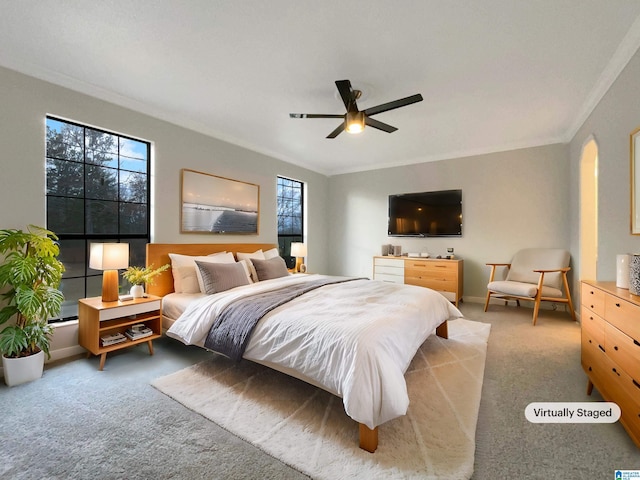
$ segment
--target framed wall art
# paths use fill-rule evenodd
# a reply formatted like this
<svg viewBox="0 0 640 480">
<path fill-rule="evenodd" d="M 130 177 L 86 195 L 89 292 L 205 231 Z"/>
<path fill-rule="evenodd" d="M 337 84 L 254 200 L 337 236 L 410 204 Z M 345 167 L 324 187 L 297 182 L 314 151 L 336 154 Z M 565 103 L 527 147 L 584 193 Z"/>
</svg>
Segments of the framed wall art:
<svg viewBox="0 0 640 480">
<path fill-rule="evenodd" d="M 259 185 L 240 181 L 187 169 L 181 169 L 181 233 L 243 234 L 257 235 L 259 222 Z"/>
</svg>

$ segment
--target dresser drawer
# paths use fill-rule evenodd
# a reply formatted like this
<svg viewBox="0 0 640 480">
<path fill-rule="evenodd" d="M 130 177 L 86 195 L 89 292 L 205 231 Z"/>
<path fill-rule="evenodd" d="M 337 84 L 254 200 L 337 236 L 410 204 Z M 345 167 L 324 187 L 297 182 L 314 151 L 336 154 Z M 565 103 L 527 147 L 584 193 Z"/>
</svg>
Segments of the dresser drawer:
<svg viewBox="0 0 640 480">
<path fill-rule="evenodd" d="M 618 404 L 622 411 L 621 421 L 634 440 L 640 439 L 640 385 L 637 384 L 623 371 L 615 363 L 605 356 L 603 363 L 604 370 L 600 385 L 594 381 L 595 386 L 600 392 L 606 400 L 614 402 Z"/>
<path fill-rule="evenodd" d="M 640 307 L 629 302 L 613 296 L 607 295 L 605 299 L 605 317 L 609 323 L 614 325 L 623 332 L 636 340 L 640 341 Z"/>
<path fill-rule="evenodd" d="M 399 268 L 395 266 L 380 265 L 376 265 L 375 268 L 375 273 L 376 275 L 380 274 L 384 274 L 395 275 L 402 277 L 404 276 L 404 270 L 403 268 Z"/>
<path fill-rule="evenodd" d="M 581 294 L 581 303 L 598 315 L 604 318 L 605 314 L 605 292 L 586 283 L 582 283 Z"/>
<path fill-rule="evenodd" d="M 444 261 L 431 260 L 425 261 L 405 260 L 405 270 L 408 271 L 422 272 L 427 271 L 446 272 L 450 272 L 451 275 L 456 275 L 458 266 L 456 262 L 443 260 Z"/>
<path fill-rule="evenodd" d="M 601 381 L 603 370 L 602 363 L 605 356 L 604 350 L 604 346 L 599 343 L 588 330 L 583 329 L 581 333 L 581 362 L 584 370 L 594 383 Z"/>
<path fill-rule="evenodd" d="M 376 257 L 374 260 L 374 264 L 376 267 L 381 266 L 393 267 L 401 269 L 404 269 L 404 260 L 400 258 L 383 258 Z"/>
<path fill-rule="evenodd" d="M 604 341 L 605 321 L 600 316 L 596 314 L 584 305 L 581 305 L 581 325 L 583 330 L 587 330 L 596 340 L 600 344 L 604 346 Z"/>
<path fill-rule="evenodd" d="M 421 286 L 427 288 L 439 291 L 452 292 L 456 292 L 457 283 L 455 279 L 439 278 L 434 278 L 428 275 L 420 276 L 405 276 L 405 284 Z"/>
<path fill-rule="evenodd" d="M 622 368 L 630 376 L 640 384 L 640 343 L 622 332 L 615 327 L 607 323 L 605 326 L 605 350 L 612 361 Z M 637 394 L 640 399 L 640 389 L 638 389 Z"/>
</svg>

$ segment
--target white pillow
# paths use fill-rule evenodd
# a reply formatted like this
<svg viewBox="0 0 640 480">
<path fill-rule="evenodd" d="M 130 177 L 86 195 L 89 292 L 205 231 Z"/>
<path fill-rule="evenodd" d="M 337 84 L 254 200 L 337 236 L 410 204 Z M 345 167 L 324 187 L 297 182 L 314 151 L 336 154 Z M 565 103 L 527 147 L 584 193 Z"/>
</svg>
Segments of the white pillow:
<svg viewBox="0 0 640 480">
<path fill-rule="evenodd" d="M 265 255 L 261 249 L 253 253 L 249 253 L 237 252 L 236 256 L 238 260 L 247 260 L 247 264 L 251 273 L 251 277 L 254 283 L 258 281 L 258 276 L 256 271 L 253 265 L 250 260 L 254 258 L 256 259 L 265 260 Z"/>
<path fill-rule="evenodd" d="M 279 249 L 277 248 L 273 248 L 264 252 L 263 252 L 265 259 L 268 260 L 272 258 L 278 257 L 280 256 Z"/>
<path fill-rule="evenodd" d="M 206 262 L 225 263 L 229 263 L 236 262 L 231 252 L 218 252 L 207 256 L 192 256 L 180 254 L 170 253 L 169 256 L 171 260 L 172 272 L 174 279 L 174 289 L 176 293 L 198 293 L 202 292 L 202 280 L 198 270 L 196 267 L 195 260 Z"/>
</svg>

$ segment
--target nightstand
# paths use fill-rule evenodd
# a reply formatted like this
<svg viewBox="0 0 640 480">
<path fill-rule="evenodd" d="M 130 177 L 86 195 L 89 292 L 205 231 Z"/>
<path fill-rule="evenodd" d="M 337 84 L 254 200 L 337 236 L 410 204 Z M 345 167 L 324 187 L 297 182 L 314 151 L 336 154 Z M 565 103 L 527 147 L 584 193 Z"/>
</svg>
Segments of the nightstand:
<svg viewBox="0 0 640 480">
<path fill-rule="evenodd" d="M 101 297 L 96 297 L 80 299 L 78 304 L 79 332 L 78 330 L 79 344 L 88 351 L 87 358 L 92 354 L 101 356 L 99 370 L 103 370 L 107 353 L 147 342 L 150 355 L 154 355 L 152 340 L 161 337 L 161 297 L 146 295 L 148 296 L 127 301 L 103 302 Z M 103 339 L 108 336 L 118 334 L 124 335 L 133 325 L 142 325 L 151 330 L 151 334 L 142 338 L 131 339 L 126 336 L 124 341 L 103 346 Z"/>
</svg>

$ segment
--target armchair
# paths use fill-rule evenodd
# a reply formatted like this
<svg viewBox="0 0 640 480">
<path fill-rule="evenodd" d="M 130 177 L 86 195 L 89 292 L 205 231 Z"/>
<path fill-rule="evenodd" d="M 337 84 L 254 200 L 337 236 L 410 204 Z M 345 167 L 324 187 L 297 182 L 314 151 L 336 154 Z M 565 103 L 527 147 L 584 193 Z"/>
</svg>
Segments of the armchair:
<svg viewBox="0 0 640 480">
<path fill-rule="evenodd" d="M 572 318 L 576 322 L 573 305 L 570 294 L 567 276 L 569 270 L 570 256 L 569 251 L 557 249 L 531 248 L 518 251 L 514 256 L 511 263 L 487 263 L 491 268 L 484 311 L 488 310 L 491 297 L 505 299 L 505 306 L 509 300 L 516 300 L 517 305 L 520 306 L 520 300 L 534 301 L 533 323 L 535 327 L 541 302 L 548 301 L 567 304 Z M 495 280 L 496 267 L 506 267 L 508 272 L 505 280 Z"/>
</svg>

